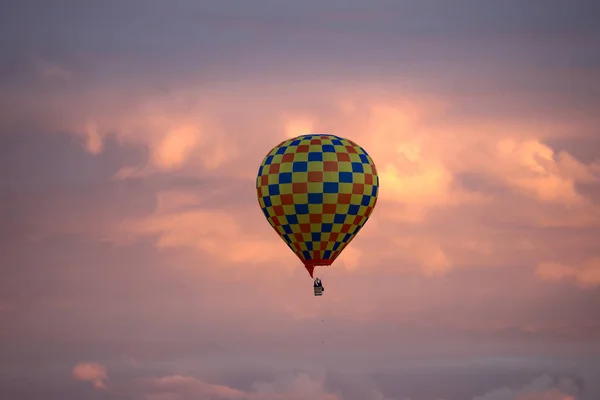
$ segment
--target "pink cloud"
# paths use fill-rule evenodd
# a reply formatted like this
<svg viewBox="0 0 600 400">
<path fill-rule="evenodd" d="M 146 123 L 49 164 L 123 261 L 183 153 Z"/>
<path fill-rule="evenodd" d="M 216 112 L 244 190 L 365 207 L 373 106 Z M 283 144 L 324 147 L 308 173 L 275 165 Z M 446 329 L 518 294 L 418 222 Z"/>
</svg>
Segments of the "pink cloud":
<svg viewBox="0 0 600 400">
<path fill-rule="evenodd" d="M 475 396 L 472 400 L 578 400 L 579 388 L 575 385 L 574 381 L 568 378 L 554 379 L 546 375 L 543 375 L 522 388 L 518 389 L 503 388 L 493 390 L 481 396 Z"/>
<path fill-rule="evenodd" d="M 271 380 L 256 380 L 246 389 L 235 388 L 224 384 L 213 383 L 207 379 L 185 374 L 169 374 L 161 376 L 142 378 L 127 378 L 114 381 L 109 389 L 112 394 L 138 400 L 186 400 L 190 399 L 225 400 L 303 400 L 308 398 L 318 400 L 346 400 L 341 392 L 328 390 L 325 386 L 325 373 L 316 373 L 298 372 L 282 374 Z M 571 378 L 553 378 L 544 374 L 520 388 L 510 388 L 506 387 L 494 389 L 482 395 L 474 396 L 471 400 L 577 400 L 580 393 L 580 386 Z M 107 389 L 102 381 L 106 379 L 106 370 L 97 364 L 80 364 L 74 370 L 73 374 L 76 379 L 94 382 L 94 389 Z M 357 382 L 366 400 L 397 400 L 387 396 L 370 382 Z M 406 397 L 400 398 L 404 400 L 410 400 Z"/>
<path fill-rule="evenodd" d="M 113 394 L 141 400 L 186 400 L 190 399 L 223 400 L 301 400 L 309 398 L 317 400 L 343 400 L 339 394 L 333 393 L 324 388 L 324 376 L 315 376 L 305 373 L 291 374 L 273 381 L 257 381 L 253 383 L 251 389 L 246 390 L 238 389 L 221 384 L 216 384 L 193 376 L 176 374 L 157 377 L 115 381 L 109 389 Z M 78 364 L 73 370 L 73 375 L 75 379 L 92 382 L 95 389 L 106 389 L 105 381 L 107 377 L 105 368 L 98 364 Z"/>
<path fill-rule="evenodd" d="M 600 331 L 594 307 L 600 285 L 600 161 L 595 148 L 600 117 L 592 109 L 600 80 L 589 70 L 589 41 L 546 34 L 520 19 L 502 35 L 492 26 L 464 42 L 464 19 L 435 21 L 436 27 L 400 24 L 407 40 L 394 42 L 386 27 L 339 25 L 357 18 L 316 12 L 300 1 L 294 17 L 274 9 L 262 25 L 246 21 L 256 8 L 228 10 L 215 4 L 190 12 L 175 7 L 182 18 L 164 18 L 174 7 L 140 13 L 136 5 L 119 11 L 83 6 L 43 13 L 16 7 L 12 26 L 53 33 L 40 41 L 27 34 L 10 46 L 8 62 L 0 67 L 4 87 L 0 96 L 1 163 L 5 172 L 1 185 L 2 231 L 0 310 L 4 385 L 22 385 L 12 376 L 41 377 L 44 368 L 57 368 L 82 354 L 101 354 L 107 365 L 83 361 L 64 376 L 82 383 L 64 390 L 99 390 L 104 394 L 141 400 L 228 399 L 237 400 L 345 400 L 322 374 L 295 373 L 242 386 L 194 369 L 229 368 L 243 363 L 288 364 L 299 367 L 377 370 L 422 359 L 499 355 L 590 355 Z M 312 283 L 301 263 L 265 221 L 255 197 L 254 181 L 259 163 L 272 146 L 289 137 L 309 132 L 332 133 L 350 138 L 365 147 L 377 164 L 381 183 L 379 203 L 369 222 L 331 268 L 319 270 L 327 289 L 323 299 L 312 296 Z M 524 387 L 503 388 L 481 395 L 476 400 L 581 400 L 572 380 L 543 377 Z M 388 398 L 371 384 L 359 400 L 408 400 Z M 363 34 L 366 28 L 395 49 L 378 49 Z M 498 20 L 498 13 L 472 9 L 470 17 Z M 20 60 L 31 44 L 46 55 Z M 72 33 L 87 18 L 95 19 L 85 33 Z M 114 354 L 133 356 L 111 369 Z M 554 58 L 564 48 L 572 68 Z M 72 21 L 61 28 L 55 23 L 71 12 Z M 95 25 L 111 27 L 106 35 L 98 35 Z M 320 54 L 293 50 L 306 45 Z M 532 28 L 544 38 L 527 39 Z M 271 33 L 292 34 L 291 42 Z M 316 36 L 333 33 L 327 44 Z M 503 19 L 516 10 L 500 9 Z M 243 30 L 243 42 L 230 41 Z M 489 38 L 496 46 L 480 47 Z M 40 354 L 51 363 L 39 365 Z M 430 9 L 416 6 L 416 15 Z M 128 365 L 136 370 L 119 375 Z M 205 33 L 190 35 L 197 27 Z"/>
<path fill-rule="evenodd" d="M 67 69 L 63 66 L 60 63 L 43 58 L 36 55 L 32 55 L 30 59 L 40 77 L 41 77 L 45 80 L 64 80 L 68 79 L 72 77 L 72 72 Z"/>
<path fill-rule="evenodd" d="M 403 263 L 417 264 L 422 274 L 432 277 L 443 275 L 460 267 L 507 264 L 527 257 L 537 263 L 547 259 L 544 248 L 551 245 L 537 238 L 505 234 L 499 235 L 486 227 L 483 219 L 506 225 L 522 224 L 539 228 L 600 227 L 600 206 L 580 189 L 579 184 L 599 185 L 599 162 L 582 162 L 566 151 L 557 152 L 543 142 L 547 138 L 565 136 L 564 127 L 556 124 L 534 124 L 529 121 L 504 117 L 496 120 L 439 119 L 451 111 L 451 99 L 418 94 L 384 96 L 380 88 L 366 84 L 341 89 L 317 84 L 273 89 L 247 83 L 233 94 L 221 88 L 200 91 L 192 85 L 178 88 L 165 97 L 124 95 L 117 102 L 115 89 L 94 90 L 82 98 L 82 112 L 58 112 L 63 118 L 52 124 L 57 129 L 76 131 L 86 139 L 86 150 L 96 155 L 103 151 L 106 138 L 114 138 L 124 146 L 136 146 L 147 149 L 149 156 L 138 165 L 122 165 L 113 178 L 117 180 L 146 179 L 170 173 L 179 176 L 236 180 L 244 204 L 228 208 L 218 205 L 206 207 L 203 202 L 210 193 L 202 196 L 179 190 L 159 189 L 156 194 L 157 207 L 149 214 L 112 223 L 103 221 L 93 224 L 83 218 L 70 221 L 48 221 L 44 230 L 67 233 L 89 232 L 120 245 L 155 237 L 154 245 L 161 250 L 191 250 L 219 259 L 233 269 L 246 269 L 250 265 L 277 263 L 290 272 L 299 263 L 266 223 L 251 195 L 257 167 L 268 150 L 280 140 L 309 131 L 331 132 L 352 138 L 365 147 L 377 164 L 381 180 L 380 201 L 368 225 L 342 255 L 336 265 L 348 271 L 358 271 L 396 256 Z M 467 189 L 460 181 L 461 174 L 475 174 L 508 192 Z M 287 89 L 294 89 L 295 99 L 282 101 L 280 95 Z M 436 222 L 444 212 L 446 220 Z M 319 102 L 313 99 L 318 88 Z M 265 95 L 256 98 L 258 89 Z M 101 103 L 111 107 L 93 107 Z"/>
<path fill-rule="evenodd" d="M 537 266 L 536 273 L 540 278 L 551 281 L 560 281 L 562 280 L 573 281 L 584 287 L 596 287 L 600 285 L 600 257 L 596 257 L 586 260 L 578 265 L 570 265 L 553 262 L 542 262 Z"/>
<path fill-rule="evenodd" d="M 95 363 L 81 363 L 72 368 L 72 374 L 73 378 L 77 380 L 90 382 L 94 388 L 98 389 L 102 389 L 106 388 L 105 383 L 108 379 L 107 373 L 105 367 L 99 364 Z"/>
</svg>

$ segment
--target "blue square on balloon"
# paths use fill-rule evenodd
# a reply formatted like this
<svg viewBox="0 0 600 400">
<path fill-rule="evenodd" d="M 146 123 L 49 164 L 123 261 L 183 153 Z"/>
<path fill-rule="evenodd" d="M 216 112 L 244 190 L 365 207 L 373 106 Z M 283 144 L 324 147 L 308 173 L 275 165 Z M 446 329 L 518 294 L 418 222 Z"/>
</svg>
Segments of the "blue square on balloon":
<svg viewBox="0 0 600 400">
<path fill-rule="evenodd" d="M 258 172 L 258 176 L 261 176 L 262 174 L 263 168 L 262 164 L 259 168 Z"/>
<path fill-rule="evenodd" d="M 332 256 L 331 255 L 332 251 L 330 250 L 325 250 L 323 253 L 323 259 L 327 260 L 328 259 Z"/>
<path fill-rule="evenodd" d="M 308 251 L 303 251 L 302 254 L 305 260 L 311 260 L 312 258 L 311 253 Z"/>
<path fill-rule="evenodd" d="M 303 161 L 294 161 L 292 165 L 292 171 L 295 172 L 307 172 L 308 170 L 308 163 Z"/>
<path fill-rule="evenodd" d="M 336 139 L 334 139 L 333 141 L 332 139 L 332 144 L 335 146 L 339 146 L 343 145 L 341 141 Z"/>
<path fill-rule="evenodd" d="M 276 154 L 284 154 L 287 148 L 288 147 L 280 147 L 276 152 Z"/>
<path fill-rule="evenodd" d="M 321 231 L 324 232 L 332 232 L 332 224 L 330 223 L 322 223 L 321 226 Z"/>
<path fill-rule="evenodd" d="M 263 200 L 265 207 L 270 207 L 272 206 L 272 202 L 270 196 L 267 196 L 263 197 Z"/>
<path fill-rule="evenodd" d="M 265 165 L 269 165 L 271 164 L 274 157 L 273 155 L 268 155 L 270 156 L 267 156 L 264 163 Z"/>
<path fill-rule="evenodd" d="M 269 186 L 268 184 L 269 194 L 270 195 L 279 195 L 280 193 L 279 189 L 279 185 L 277 184 L 270 184 Z"/>
<path fill-rule="evenodd" d="M 314 161 L 323 161 L 323 154 L 320 152 L 309 152 L 308 155 L 308 160 L 309 162 Z"/>
<path fill-rule="evenodd" d="M 368 206 L 370 202 L 371 196 L 367 195 L 363 195 L 361 203 L 362 206 Z"/>
<path fill-rule="evenodd" d="M 364 171 L 363 164 L 358 162 L 353 162 L 351 163 L 352 167 L 352 171 L 356 173 L 363 173 Z"/>
<path fill-rule="evenodd" d="M 286 243 L 290 244 L 291 242 L 291 240 L 287 234 L 286 234 L 282 235 L 282 236 Z"/>
<path fill-rule="evenodd" d="M 339 224 L 343 224 L 345 223 L 346 215 L 342 214 L 335 214 L 334 219 L 334 223 Z"/>
<path fill-rule="evenodd" d="M 292 214 L 292 215 L 286 215 L 287 223 L 291 225 L 298 224 L 298 220 L 297 216 Z"/>
<path fill-rule="evenodd" d="M 312 242 L 320 242 L 321 240 L 321 233 L 319 232 L 315 232 L 311 233 L 311 238 Z"/>
<path fill-rule="evenodd" d="M 289 145 L 290 146 L 298 146 L 301 142 L 301 140 L 296 140 L 292 141 Z"/>
<path fill-rule="evenodd" d="M 321 193 L 308 193 L 308 203 L 311 204 L 322 204 L 323 202 L 323 194 Z"/>
<path fill-rule="evenodd" d="M 307 248 L 307 250 L 312 251 L 313 251 L 313 243 L 311 242 L 306 242 L 305 244 Z"/>
<path fill-rule="evenodd" d="M 333 247 L 333 251 L 337 251 L 341 245 L 341 243 L 339 242 L 335 242 L 334 246 Z"/>
<path fill-rule="evenodd" d="M 362 163 L 365 164 L 369 164 L 369 162 L 368 158 L 366 154 L 360 154 L 359 157 Z"/>
<path fill-rule="evenodd" d="M 359 211 L 360 206 L 359 205 L 351 204 L 350 206 L 349 204 L 348 213 L 350 215 L 357 215 Z"/>
<path fill-rule="evenodd" d="M 353 181 L 352 172 L 338 172 L 340 184 L 341 183 L 352 183 Z"/>
<path fill-rule="evenodd" d="M 323 146 L 322 144 L 322 151 L 325 153 L 335 153 L 335 147 L 332 145 L 328 144 L 324 144 Z"/>
<path fill-rule="evenodd" d="M 279 183 L 282 184 L 287 184 L 292 183 L 292 173 L 290 172 L 283 172 L 279 174 Z"/>
<path fill-rule="evenodd" d="M 323 185 L 323 189 L 324 193 L 338 193 L 339 191 L 339 184 L 336 182 L 324 182 Z"/>
<path fill-rule="evenodd" d="M 290 226 L 286 224 L 287 225 L 282 225 L 282 227 L 285 233 L 288 234 L 292 234 L 293 232 Z"/>
<path fill-rule="evenodd" d="M 349 233 L 345 235 L 343 241 L 344 243 L 349 241 L 352 238 L 353 234 Z"/>
<path fill-rule="evenodd" d="M 295 210 L 296 214 L 300 215 L 304 215 L 309 214 L 309 209 L 308 204 L 296 204 L 295 206 Z"/>
<path fill-rule="evenodd" d="M 378 188 L 377 186 L 373 186 L 372 189 L 372 194 L 370 194 L 374 197 L 377 196 L 377 192 Z"/>
<path fill-rule="evenodd" d="M 263 213 L 267 219 L 268 218 L 270 217 L 270 216 L 268 211 L 266 207 L 264 207 L 265 208 L 262 208 Z"/>
</svg>

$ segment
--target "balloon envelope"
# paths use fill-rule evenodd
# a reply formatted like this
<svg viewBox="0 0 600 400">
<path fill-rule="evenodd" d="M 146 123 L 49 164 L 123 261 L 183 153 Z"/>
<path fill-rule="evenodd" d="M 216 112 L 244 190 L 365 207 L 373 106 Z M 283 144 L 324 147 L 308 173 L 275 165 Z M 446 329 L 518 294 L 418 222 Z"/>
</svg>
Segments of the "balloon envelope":
<svg viewBox="0 0 600 400">
<path fill-rule="evenodd" d="M 352 141 L 338 136 L 322 134 L 309 134 L 286 140 L 272 149 L 264 159 L 259 169 L 256 183 L 259 204 L 268 222 L 303 263 L 312 278 L 314 266 L 329 266 L 353 239 L 369 218 L 376 204 L 379 186 L 379 180 L 374 162 L 364 149 Z"/>
</svg>

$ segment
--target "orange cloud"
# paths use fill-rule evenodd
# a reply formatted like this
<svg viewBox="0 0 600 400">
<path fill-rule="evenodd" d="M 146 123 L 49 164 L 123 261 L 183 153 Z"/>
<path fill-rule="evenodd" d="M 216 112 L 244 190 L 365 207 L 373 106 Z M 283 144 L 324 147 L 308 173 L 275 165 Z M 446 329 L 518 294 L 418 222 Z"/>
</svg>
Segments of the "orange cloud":
<svg viewBox="0 0 600 400">
<path fill-rule="evenodd" d="M 600 226 L 600 206 L 581 191 L 579 184 L 599 185 L 599 162 L 583 163 L 566 151 L 557 152 L 543 142 L 548 136 L 564 134 L 564 128 L 505 118 L 485 120 L 448 118 L 450 99 L 425 97 L 413 92 L 410 96 L 390 95 L 373 86 L 359 84 L 356 88 L 342 89 L 319 85 L 297 88 L 294 99 L 279 97 L 284 91 L 267 90 L 268 96 L 255 97 L 257 86 L 249 84 L 231 94 L 218 88 L 202 92 L 192 86 L 174 90 L 164 97 L 149 96 L 125 98 L 125 104 L 102 111 L 82 113 L 81 120 L 74 120 L 72 109 L 64 118 L 65 128 L 80 126 L 87 151 L 96 154 L 103 151 L 105 138 L 113 137 L 123 144 L 147 147 L 149 158 L 140 165 L 124 165 L 112 179 L 148 178 L 155 173 L 240 180 L 251 190 L 258 165 L 270 147 L 290 136 L 330 128 L 329 132 L 354 139 L 372 155 L 380 174 L 380 200 L 373 216 L 359 237 L 340 256 L 337 265 L 350 270 L 362 267 L 364 258 L 374 265 L 381 259 L 401 256 L 419 265 L 421 272 L 429 276 L 444 274 L 459 265 L 498 265 L 515 261 L 509 254 L 525 255 L 533 259 L 542 255 L 543 242 L 525 244 L 526 238 L 503 233 L 501 238 L 485 226 L 481 218 L 492 219 L 491 223 L 540 227 L 581 227 Z M 114 224 L 81 222 L 48 223 L 48 228 L 63 232 L 102 231 L 100 235 L 116 243 L 152 237 L 160 249 L 195 249 L 232 265 L 278 262 L 291 271 L 298 260 L 268 226 L 256 205 L 247 204 L 227 209 L 221 206 L 208 209 L 201 207 L 201 199 L 181 190 L 176 194 L 163 191 L 157 194 L 158 206 L 151 215 Z M 474 174 L 511 193 L 510 198 L 496 189 L 470 190 L 461 183 L 460 174 Z M 116 94 L 108 90 L 93 94 L 108 105 Z M 451 229 L 437 229 L 434 224 L 443 212 L 447 216 L 443 226 L 456 225 Z M 404 223 L 412 226 L 409 233 Z"/>
<path fill-rule="evenodd" d="M 315 117 L 303 117 L 289 117 L 285 119 L 284 126 L 284 132 L 286 138 L 292 138 L 300 135 L 314 132 L 315 121 Z"/>
<path fill-rule="evenodd" d="M 256 234 L 256 230 L 246 226 L 245 220 L 249 212 L 246 207 L 239 213 L 225 210 L 197 208 L 201 198 L 181 191 L 175 192 L 159 192 L 157 199 L 157 206 L 153 215 L 135 220 L 125 221 L 120 226 L 120 230 L 129 236 L 156 236 L 156 244 L 158 248 L 189 248 L 201 251 L 219 260 L 235 264 L 260 264 L 277 261 L 293 268 L 295 257 L 284 243 L 275 234 L 265 220 L 262 226 L 262 234 Z M 257 220 L 261 217 L 258 205 L 253 210 Z M 189 209 L 185 206 L 197 206 Z"/>
<path fill-rule="evenodd" d="M 436 242 L 429 240 L 424 240 L 406 236 L 404 237 L 395 237 L 394 242 L 397 246 L 399 256 L 405 258 L 418 264 L 422 272 L 427 276 L 435 276 L 444 275 L 452 266 L 451 260 L 446 252 Z"/>
<path fill-rule="evenodd" d="M 181 167 L 185 162 L 189 156 L 195 149 L 198 144 L 200 137 L 199 127 L 195 125 L 183 125 L 185 126 L 176 127 L 166 132 L 164 136 L 160 138 L 153 149 L 153 161 L 160 169 L 171 169 Z"/>
<path fill-rule="evenodd" d="M 537 266 L 536 273 L 541 279 L 552 281 L 560 281 L 562 280 L 573 281 L 584 287 L 595 287 L 600 285 L 600 257 L 596 257 L 587 260 L 578 266 L 571 265 L 552 262 L 542 262 Z"/>
<path fill-rule="evenodd" d="M 102 152 L 104 147 L 103 139 L 103 135 L 98 131 L 98 127 L 94 124 L 87 124 L 83 131 L 85 138 L 85 149 L 89 152 L 93 154 L 98 154 Z"/>
<path fill-rule="evenodd" d="M 498 172 L 504 172 L 505 179 L 511 184 L 542 201 L 563 203 L 569 205 L 584 205 L 586 201 L 575 189 L 575 182 L 594 180 L 592 171 L 597 166 L 593 165 L 587 166 L 577 161 L 571 156 L 564 152 L 556 159 L 553 151 L 550 147 L 535 140 L 515 140 L 510 137 L 497 142 L 497 148 L 499 159 L 504 165 Z"/>
<path fill-rule="evenodd" d="M 72 373 L 73 378 L 77 380 L 90 382 L 96 389 L 105 389 L 105 382 L 108 378 L 107 373 L 105 367 L 99 364 L 93 363 L 80 363 L 73 368 Z"/>
<path fill-rule="evenodd" d="M 363 133 L 360 143 L 364 140 L 364 146 L 374 159 L 380 172 L 381 191 L 380 196 L 382 200 L 392 201 L 405 205 L 403 211 L 394 214 L 398 217 L 413 222 L 421 222 L 430 208 L 458 203 L 461 196 L 463 200 L 468 200 L 466 193 L 458 193 L 452 188 L 453 178 L 452 173 L 438 156 L 437 143 L 432 139 L 424 121 L 427 116 L 423 111 L 427 106 L 393 101 L 386 104 L 379 103 L 371 106 L 368 116 L 367 131 Z"/>
</svg>

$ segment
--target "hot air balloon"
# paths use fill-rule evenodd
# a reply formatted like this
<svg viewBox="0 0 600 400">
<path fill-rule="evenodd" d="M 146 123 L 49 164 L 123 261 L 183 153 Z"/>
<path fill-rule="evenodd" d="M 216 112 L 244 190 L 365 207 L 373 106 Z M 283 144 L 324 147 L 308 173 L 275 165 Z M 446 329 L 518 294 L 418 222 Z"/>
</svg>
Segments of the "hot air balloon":
<svg viewBox="0 0 600 400">
<path fill-rule="evenodd" d="M 283 141 L 268 153 L 259 168 L 256 184 L 259 204 L 267 220 L 277 233 L 302 262 L 312 278 L 315 266 L 330 266 L 361 229 L 369 218 L 377 201 L 379 181 L 374 162 L 364 149 L 352 141 L 338 136 L 326 134 L 307 134 Z M 315 278 L 315 295 L 323 294 L 320 280 Z"/>
</svg>

